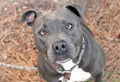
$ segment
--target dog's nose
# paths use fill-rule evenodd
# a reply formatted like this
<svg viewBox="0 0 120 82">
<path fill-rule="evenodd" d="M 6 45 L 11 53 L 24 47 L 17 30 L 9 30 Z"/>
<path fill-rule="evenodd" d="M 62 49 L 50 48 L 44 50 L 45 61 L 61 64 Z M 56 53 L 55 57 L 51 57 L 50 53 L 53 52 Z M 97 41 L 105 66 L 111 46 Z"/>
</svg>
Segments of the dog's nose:
<svg viewBox="0 0 120 82">
<path fill-rule="evenodd" d="M 62 54 L 67 51 L 67 43 L 64 41 L 59 41 L 53 44 L 53 51 L 58 54 Z"/>
</svg>

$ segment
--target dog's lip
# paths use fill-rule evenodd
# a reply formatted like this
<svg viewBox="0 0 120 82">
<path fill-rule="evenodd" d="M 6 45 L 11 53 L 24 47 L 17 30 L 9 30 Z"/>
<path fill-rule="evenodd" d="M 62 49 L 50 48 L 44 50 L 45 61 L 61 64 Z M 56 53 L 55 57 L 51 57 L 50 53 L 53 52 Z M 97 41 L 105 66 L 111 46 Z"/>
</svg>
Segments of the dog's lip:
<svg viewBox="0 0 120 82">
<path fill-rule="evenodd" d="M 58 64 L 62 64 L 72 59 L 70 58 L 66 58 L 68 59 L 61 60 L 57 60 L 56 63 Z"/>
</svg>

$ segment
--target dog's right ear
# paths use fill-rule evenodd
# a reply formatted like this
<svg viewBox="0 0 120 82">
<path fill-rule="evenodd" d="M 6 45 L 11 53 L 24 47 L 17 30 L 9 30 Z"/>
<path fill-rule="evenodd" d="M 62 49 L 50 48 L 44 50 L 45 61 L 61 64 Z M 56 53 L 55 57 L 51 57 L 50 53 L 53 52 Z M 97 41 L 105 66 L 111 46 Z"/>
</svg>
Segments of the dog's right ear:
<svg viewBox="0 0 120 82">
<path fill-rule="evenodd" d="M 32 26 L 35 20 L 40 12 L 38 12 L 35 10 L 29 10 L 25 12 L 21 17 L 20 22 L 25 22 L 26 21 L 29 26 Z"/>
</svg>

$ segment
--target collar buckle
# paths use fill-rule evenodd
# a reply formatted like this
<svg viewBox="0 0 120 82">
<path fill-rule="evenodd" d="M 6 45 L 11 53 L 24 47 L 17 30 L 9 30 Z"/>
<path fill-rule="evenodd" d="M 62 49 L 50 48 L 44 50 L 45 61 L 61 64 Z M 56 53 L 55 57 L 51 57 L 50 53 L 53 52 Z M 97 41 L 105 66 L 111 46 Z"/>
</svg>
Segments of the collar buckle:
<svg viewBox="0 0 120 82">
<path fill-rule="evenodd" d="M 66 74 L 71 74 L 71 70 L 63 70 L 63 68 L 58 68 L 57 71 L 58 73 L 63 74 L 68 73 Z"/>
</svg>

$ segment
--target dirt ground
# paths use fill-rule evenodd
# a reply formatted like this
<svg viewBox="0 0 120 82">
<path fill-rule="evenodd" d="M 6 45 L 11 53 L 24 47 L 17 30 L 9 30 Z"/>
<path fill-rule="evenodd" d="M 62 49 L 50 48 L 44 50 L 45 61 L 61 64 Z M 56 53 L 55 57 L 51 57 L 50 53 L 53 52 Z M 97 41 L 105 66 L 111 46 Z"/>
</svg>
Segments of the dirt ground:
<svg viewBox="0 0 120 82">
<path fill-rule="evenodd" d="M 36 67 L 36 60 L 38 51 L 37 50 L 35 46 L 33 34 L 31 28 L 29 27 L 24 23 L 24 24 L 19 22 L 20 17 L 22 13 L 28 9 L 38 8 L 40 10 L 47 11 L 54 8 L 53 4 L 54 5 L 52 1 L 46 0 L 40 0 L 42 1 L 36 0 L 0 0 L 0 82 L 43 82 L 45 81 L 41 78 L 36 70 L 25 70 L 18 68 L 20 67 L 16 68 L 14 67 L 19 66 Z M 89 2 L 87 5 L 86 10 L 85 19 L 88 25 L 93 32 L 96 40 L 104 49 L 106 54 L 106 65 L 104 79 L 108 82 L 120 82 L 120 0 L 92 0 L 94 1 L 98 1 L 94 3 L 96 4 Z M 45 2 L 48 1 L 50 2 Z M 4 65 L 2 64 L 5 63 Z M 12 66 L 15 65 L 17 66 Z"/>
</svg>

